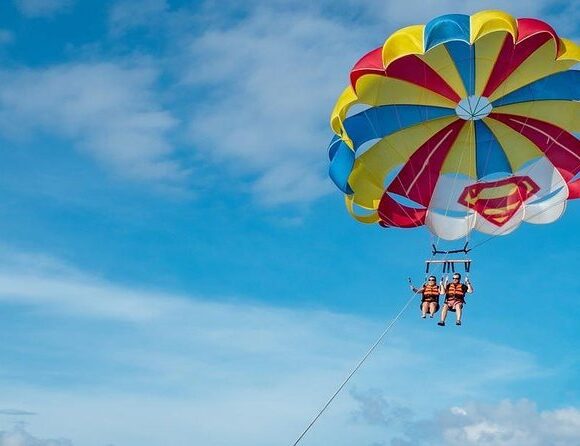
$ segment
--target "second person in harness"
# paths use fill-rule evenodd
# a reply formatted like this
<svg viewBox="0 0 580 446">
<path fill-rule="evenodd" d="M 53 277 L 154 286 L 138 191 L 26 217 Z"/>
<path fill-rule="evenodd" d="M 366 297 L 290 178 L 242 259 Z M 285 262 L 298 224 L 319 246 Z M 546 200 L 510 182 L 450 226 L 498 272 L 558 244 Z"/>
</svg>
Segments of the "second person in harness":
<svg viewBox="0 0 580 446">
<path fill-rule="evenodd" d="M 461 275 L 458 273 L 454 273 L 452 277 L 452 282 L 443 286 L 445 295 L 445 299 L 442 310 L 441 319 L 438 325 L 445 326 L 445 321 L 448 311 L 456 312 L 456 325 L 461 325 L 462 311 L 465 304 L 465 297 L 466 293 L 472 293 L 474 290 L 472 285 L 468 278 L 465 283 L 461 283 Z"/>
</svg>

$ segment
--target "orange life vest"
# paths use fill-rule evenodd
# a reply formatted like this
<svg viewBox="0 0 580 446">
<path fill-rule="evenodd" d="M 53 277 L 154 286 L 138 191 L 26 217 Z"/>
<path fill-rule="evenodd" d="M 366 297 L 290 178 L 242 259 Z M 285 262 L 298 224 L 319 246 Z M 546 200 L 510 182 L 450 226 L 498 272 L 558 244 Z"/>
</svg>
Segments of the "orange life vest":
<svg viewBox="0 0 580 446">
<path fill-rule="evenodd" d="M 439 292 L 439 286 L 437 285 L 430 285 L 426 284 L 423 288 L 423 299 L 426 300 L 431 301 L 435 301 L 438 297 L 440 293 Z"/>
<path fill-rule="evenodd" d="M 439 286 L 435 285 L 430 285 L 427 284 L 423 285 L 423 297 L 422 301 L 425 302 L 438 302 L 439 300 Z"/>
<path fill-rule="evenodd" d="M 454 284 L 455 283 L 450 283 L 447 287 L 446 294 L 447 298 L 455 299 L 459 299 L 463 300 L 465 295 L 464 289 L 464 285 L 460 283 Z"/>
</svg>

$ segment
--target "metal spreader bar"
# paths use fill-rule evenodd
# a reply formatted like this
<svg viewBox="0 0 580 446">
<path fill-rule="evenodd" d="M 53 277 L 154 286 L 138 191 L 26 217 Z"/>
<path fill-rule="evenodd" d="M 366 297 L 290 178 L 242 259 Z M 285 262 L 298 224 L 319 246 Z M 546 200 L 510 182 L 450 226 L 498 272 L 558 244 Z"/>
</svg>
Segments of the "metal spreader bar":
<svg viewBox="0 0 580 446">
<path fill-rule="evenodd" d="M 432 245 L 432 253 L 433 255 L 442 254 L 446 254 L 463 253 L 467 254 L 471 249 L 470 247 L 468 250 L 468 242 L 467 241 L 462 249 L 450 250 L 444 251 L 446 250 L 438 250 L 435 244 Z"/>
<path fill-rule="evenodd" d="M 425 269 L 426 274 L 429 274 L 430 266 L 432 264 L 443 264 L 442 274 L 453 272 L 451 273 L 455 273 L 455 264 L 463 264 L 464 269 L 466 273 L 470 272 L 471 263 L 471 259 L 448 259 L 444 260 L 425 260 L 426 266 L 426 271 Z"/>
</svg>

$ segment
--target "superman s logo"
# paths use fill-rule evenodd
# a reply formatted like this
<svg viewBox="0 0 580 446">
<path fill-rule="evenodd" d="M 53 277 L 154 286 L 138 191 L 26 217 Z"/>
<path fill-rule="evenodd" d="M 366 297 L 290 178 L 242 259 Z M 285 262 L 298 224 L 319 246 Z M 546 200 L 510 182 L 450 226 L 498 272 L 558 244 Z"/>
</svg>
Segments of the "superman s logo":
<svg viewBox="0 0 580 446">
<path fill-rule="evenodd" d="M 465 188 L 458 199 L 458 203 L 475 211 L 490 222 L 499 227 L 503 226 L 521 207 L 525 201 L 539 191 L 538 185 L 528 176 L 515 176 L 503 180 L 497 181 L 476 183 Z"/>
</svg>

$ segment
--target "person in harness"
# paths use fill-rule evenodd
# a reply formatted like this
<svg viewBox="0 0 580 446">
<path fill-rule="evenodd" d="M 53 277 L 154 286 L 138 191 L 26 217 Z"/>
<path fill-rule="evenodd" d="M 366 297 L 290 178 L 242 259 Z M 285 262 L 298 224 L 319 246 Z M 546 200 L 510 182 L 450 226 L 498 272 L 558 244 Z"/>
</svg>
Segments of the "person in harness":
<svg viewBox="0 0 580 446">
<path fill-rule="evenodd" d="M 466 293 L 472 293 L 474 290 L 472 285 L 468 278 L 465 281 L 465 283 L 461 283 L 461 275 L 458 273 L 454 273 L 452 277 L 452 282 L 443 286 L 444 292 L 446 297 L 442 308 L 441 319 L 438 323 L 439 326 L 445 326 L 445 321 L 448 311 L 456 312 L 456 325 L 461 325 L 462 310 L 465 303 L 465 297 Z"/>
<path fill-rule="evenodd" d="M 422 318 L 426 318 L 427 313 L 429 313 L 430 318 L 433 318 L 435 313 L 439 310 L 439 297 L 443 292 L 443 284 L 437 285 L 435 276 L 430 276 L 427 281 L 422 287 L 418 289 L 412 285 L 410 286 L 414 293 L 421 293 L 422 297 L 420 306 Z"/>
</svg>

